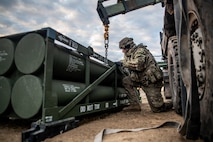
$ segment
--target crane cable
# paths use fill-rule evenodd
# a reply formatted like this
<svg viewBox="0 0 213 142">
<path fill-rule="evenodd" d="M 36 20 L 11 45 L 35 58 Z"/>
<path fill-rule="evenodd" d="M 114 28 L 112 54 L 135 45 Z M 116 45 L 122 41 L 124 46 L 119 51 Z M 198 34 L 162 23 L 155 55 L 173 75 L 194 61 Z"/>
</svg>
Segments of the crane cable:
<svg viewBox="0 0 213 142">
<path fill-rule="evenodd" d="M 107 60 L 108 52 L 109 40 L 109 36 L 108 29 L 109 31 L 109 26 L 110 25 L 106 24 L 104 26 L 105 34 L 104 32 L 104 37 L 105 51 L 105 57 Z"/>
</svg>

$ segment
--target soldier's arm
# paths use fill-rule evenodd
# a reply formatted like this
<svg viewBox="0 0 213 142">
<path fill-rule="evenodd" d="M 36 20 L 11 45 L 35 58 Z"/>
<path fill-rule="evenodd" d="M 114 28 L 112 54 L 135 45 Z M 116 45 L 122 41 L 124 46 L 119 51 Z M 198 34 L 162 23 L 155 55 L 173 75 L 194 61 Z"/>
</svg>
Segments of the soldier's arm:
<svg viewBox="0 0 213 142">
<path fill-rule="evenodd" d="M 145 62 L 147 57 L 146 58 L 146 54 L 142 51 L 144 50 L 139 50 L 139 51 L 135 53 L 134 57 L 130 60 L 129 60 L 126 62 L 124 62 L 123 66 L 128 68 L 132 70 L 140 71 L 144 70 L 145 66 Z"/>
</svg>

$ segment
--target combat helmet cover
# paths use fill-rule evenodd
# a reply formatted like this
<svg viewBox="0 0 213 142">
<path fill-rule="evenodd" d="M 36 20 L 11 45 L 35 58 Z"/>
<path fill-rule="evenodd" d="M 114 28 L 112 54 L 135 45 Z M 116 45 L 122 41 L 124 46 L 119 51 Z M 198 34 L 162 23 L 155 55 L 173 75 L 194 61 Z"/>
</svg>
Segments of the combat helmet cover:
<svg viewBox="0 0 213 142">
<path fill-rule="evenodd" d="M 134 44 L 133 39 L 133 38 L 126 37 L 122 39 L 119 43 L 119 48 L 121 49 L 130 48 L 133 46 L 130 46 Z"/>
</svg>

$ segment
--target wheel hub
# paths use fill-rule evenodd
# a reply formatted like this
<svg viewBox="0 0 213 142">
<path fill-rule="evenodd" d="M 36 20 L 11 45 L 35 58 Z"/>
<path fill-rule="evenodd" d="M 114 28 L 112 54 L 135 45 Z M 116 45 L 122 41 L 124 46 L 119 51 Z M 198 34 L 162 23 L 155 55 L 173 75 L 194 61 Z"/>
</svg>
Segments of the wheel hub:
<svg viewBox="0 0 213 142">
<path fill-rule="evenodd" d="M 204 94 L 205 88 L 205 82 L 206 78 L 205 71 L 205 48 L 204 46 L 202 32 L 197 19 L 191 18 L 195 20 L 193 20 L 191 26 L 191 43 L 193 54 L 193 58 L 194 58 L 196 73 L 197 83 L 198 89 L 199 97 L 201 100 Z"/>
</svg>

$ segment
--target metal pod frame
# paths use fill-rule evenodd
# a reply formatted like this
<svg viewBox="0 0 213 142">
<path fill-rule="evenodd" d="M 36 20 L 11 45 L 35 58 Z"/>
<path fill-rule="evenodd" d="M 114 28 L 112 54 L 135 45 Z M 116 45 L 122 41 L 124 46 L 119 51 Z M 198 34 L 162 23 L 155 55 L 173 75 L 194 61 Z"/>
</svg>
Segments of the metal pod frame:
<svg viewBox="0 0 213 142">
<path fill-rule="evenodd" d="M 77 121 L 75 117 L 102 111 L 125 107 L 128 103 L 127 95 L 121 83 L 122 73 L 117 70 L 117 66 L 109 60 L 94 52 L 91 46 L 87 48 L 66 36 L 58 32 L 51 28 L 43 28 L 43 29 L 1 37 L 0 42 L 0 117 L 10 117 L 21 119 L 27 119 L 38 120 L 32 124 L 31 129 L 28 130 L 22 133 L 22 141 L 40 141 L 48 137 L 50 137 L 68 130 L 77 126 Z"/>
</svg>

